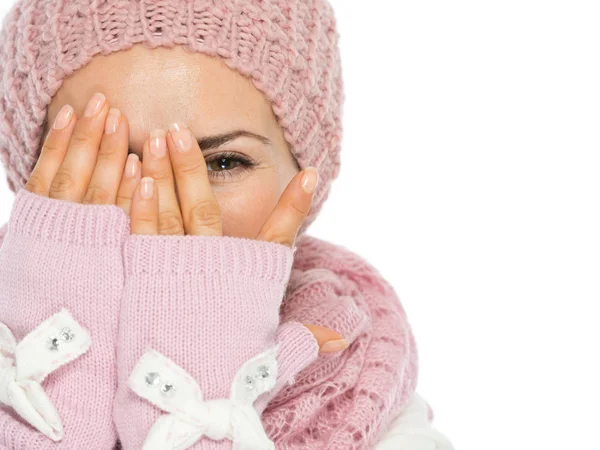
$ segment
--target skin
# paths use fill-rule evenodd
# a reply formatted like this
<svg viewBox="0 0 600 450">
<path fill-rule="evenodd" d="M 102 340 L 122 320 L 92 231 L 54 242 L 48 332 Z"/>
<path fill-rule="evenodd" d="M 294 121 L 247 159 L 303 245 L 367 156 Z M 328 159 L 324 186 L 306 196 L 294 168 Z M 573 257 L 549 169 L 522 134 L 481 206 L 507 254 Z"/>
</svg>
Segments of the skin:
<svg viewBox="0 0 600 450">
<path fill-rule="evenodd" d="M 195 235 L 234 236 L 262 240 L 293 247 L 299 229 L 309 210 L 318 178 L 316 168 L 300 169 L 287 143 L 269 102 L 250 80 L 227 66 L 221 59 L 186 51 L 181 47 L 149 49 L 138 44 L 129 50 L 96 56 L 85 66 L 67 78 L 50 103 L 39 158 L 25 188 L 40 195 L 85 204 L 115 204 L 129 214 L 132 234 Z M 305 324 L 315 337 L 322 352 L 341 351 L 349 343 L 333 330 L 315 325 Z M 212 146 L 207 138 L 242 129 L 263 137 L 259 139 L 243 136 Z M 182 136 L 189 136 L 183 152 L 177 148 Z"/>
</svg>

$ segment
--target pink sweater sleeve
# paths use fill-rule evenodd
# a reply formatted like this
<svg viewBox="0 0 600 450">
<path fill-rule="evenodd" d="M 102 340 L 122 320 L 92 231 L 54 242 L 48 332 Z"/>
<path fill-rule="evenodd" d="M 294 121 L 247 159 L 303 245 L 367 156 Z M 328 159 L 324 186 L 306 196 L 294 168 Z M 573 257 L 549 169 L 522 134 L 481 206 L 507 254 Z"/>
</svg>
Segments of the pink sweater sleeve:
<svg viewBox="0 0 600 450">
<path fill-rule="evenodd" d="M 280 244 L 228 236 L 151 236 L 131 235 L 126 242 L 124 253 L 126 280 L 122 302 L 117 352 L 118 384 L 115 406 L 115 422 L 124 449 L 165 448 L 230 449 L 233 441 L 254 444 L 263 443 L 265 448 L 272 448 L 260 421 L 260 416 L 270 399 L 318 356 L 318 344 L 310 332 L 299 322 L 280 323 L 279 311 L 290 274 L 295 250 Z"/>
<path fill-rule="evenodd" d="M 8 222 L 1 226 L 0 227 L 0 248 L 2 247 L 2 243 L 8 227 Z"/>
<path fill-rule="evenodd" d="M 117 206 L 84 205 L 43 197 L 21 188 L 16 194 L 8 223 L 3 227 L 0 264 L 0 448 L 21 449 L 36 449 L 111 448 L 116 441 L 116 431 L 112 422 L 112 399 L 116 385 L 115 345 L 117 330 L 118 303 L 123 285 L 122 247 L 129 228 L 127 215 Z"/>
</svg>

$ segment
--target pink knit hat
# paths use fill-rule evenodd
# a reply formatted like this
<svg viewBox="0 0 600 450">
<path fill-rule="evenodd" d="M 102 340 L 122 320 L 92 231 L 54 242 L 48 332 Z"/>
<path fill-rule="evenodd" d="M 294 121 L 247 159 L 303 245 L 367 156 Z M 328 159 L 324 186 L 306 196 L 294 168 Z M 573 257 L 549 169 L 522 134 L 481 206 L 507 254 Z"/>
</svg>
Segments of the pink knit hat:
<svg viewBox="0 0 600 450">
<path fill-rule="evenodd" d="M 142 43 L 148 47 L 182 45 L 188 50 L 221 57 L 228 66 L 251 78 L 255 85 L 270 101 L 292 151 L 301 167 L 318 166 L 320 179 L 311 210 L 301 229 L 301 235 L 312 222 L 329 194 L 330 184 L 339 173 L 342 130 L 341 120 L 344 97 L 338 34 L 333 10 L 327 0 L 24 0 L 18 0 L 4 19 L 0 38 L 0 156 L 6 169 L 9 187 L 14 192 L 25 185 L 37 159 L 48 105 L 66 77 L 89 62 L 96 53 L 106 55 Z"/>
</svg>

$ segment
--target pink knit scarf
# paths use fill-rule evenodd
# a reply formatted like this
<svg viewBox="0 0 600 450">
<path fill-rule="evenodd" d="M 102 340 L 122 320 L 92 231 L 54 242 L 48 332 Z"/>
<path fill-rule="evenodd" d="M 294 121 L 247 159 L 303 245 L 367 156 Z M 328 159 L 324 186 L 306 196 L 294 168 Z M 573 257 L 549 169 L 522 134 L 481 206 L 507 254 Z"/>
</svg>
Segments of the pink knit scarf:
<svg viewBox="0 0 600 450">
<path fill-rule="evenodd" d="M 263 414 L 262 420 L 268 435 L 275 443 L 277 449 L 320 449 L 341 450 L 374 448 L 387 426 L 403 409 L 416 387 L 418 358 L 414 336 L 398 297 L 393 288 L 378 271 L 362 258 L 345 248 L 302 234 L 297 241 L 297 250 L 287 293 L 281 309 L 282 321 L 293 320 L 332 328 L 351 342 L 350 346 L 341 353 L 323 354 L 296 377 L 296 382 L 283 389 L 271 402 Z"/>
</svg>

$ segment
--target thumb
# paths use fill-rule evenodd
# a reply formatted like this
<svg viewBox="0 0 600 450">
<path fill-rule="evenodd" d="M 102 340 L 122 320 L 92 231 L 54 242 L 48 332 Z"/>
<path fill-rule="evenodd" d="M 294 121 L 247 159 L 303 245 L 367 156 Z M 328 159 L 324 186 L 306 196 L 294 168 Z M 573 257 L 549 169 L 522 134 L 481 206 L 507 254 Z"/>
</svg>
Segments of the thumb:
<svg viewBox="0 0 600 450">
<path fill-rule="evenodd" d="M 349 346 L 349 342 L 338 333 L 331 329 L 326 327 L 315 325 L 304 324 L 305 327 L 309 329 L 317 341 L 320 349 L 319 351 L 324 353 L 335 352 L 343 350 Z"/>
</svg>

